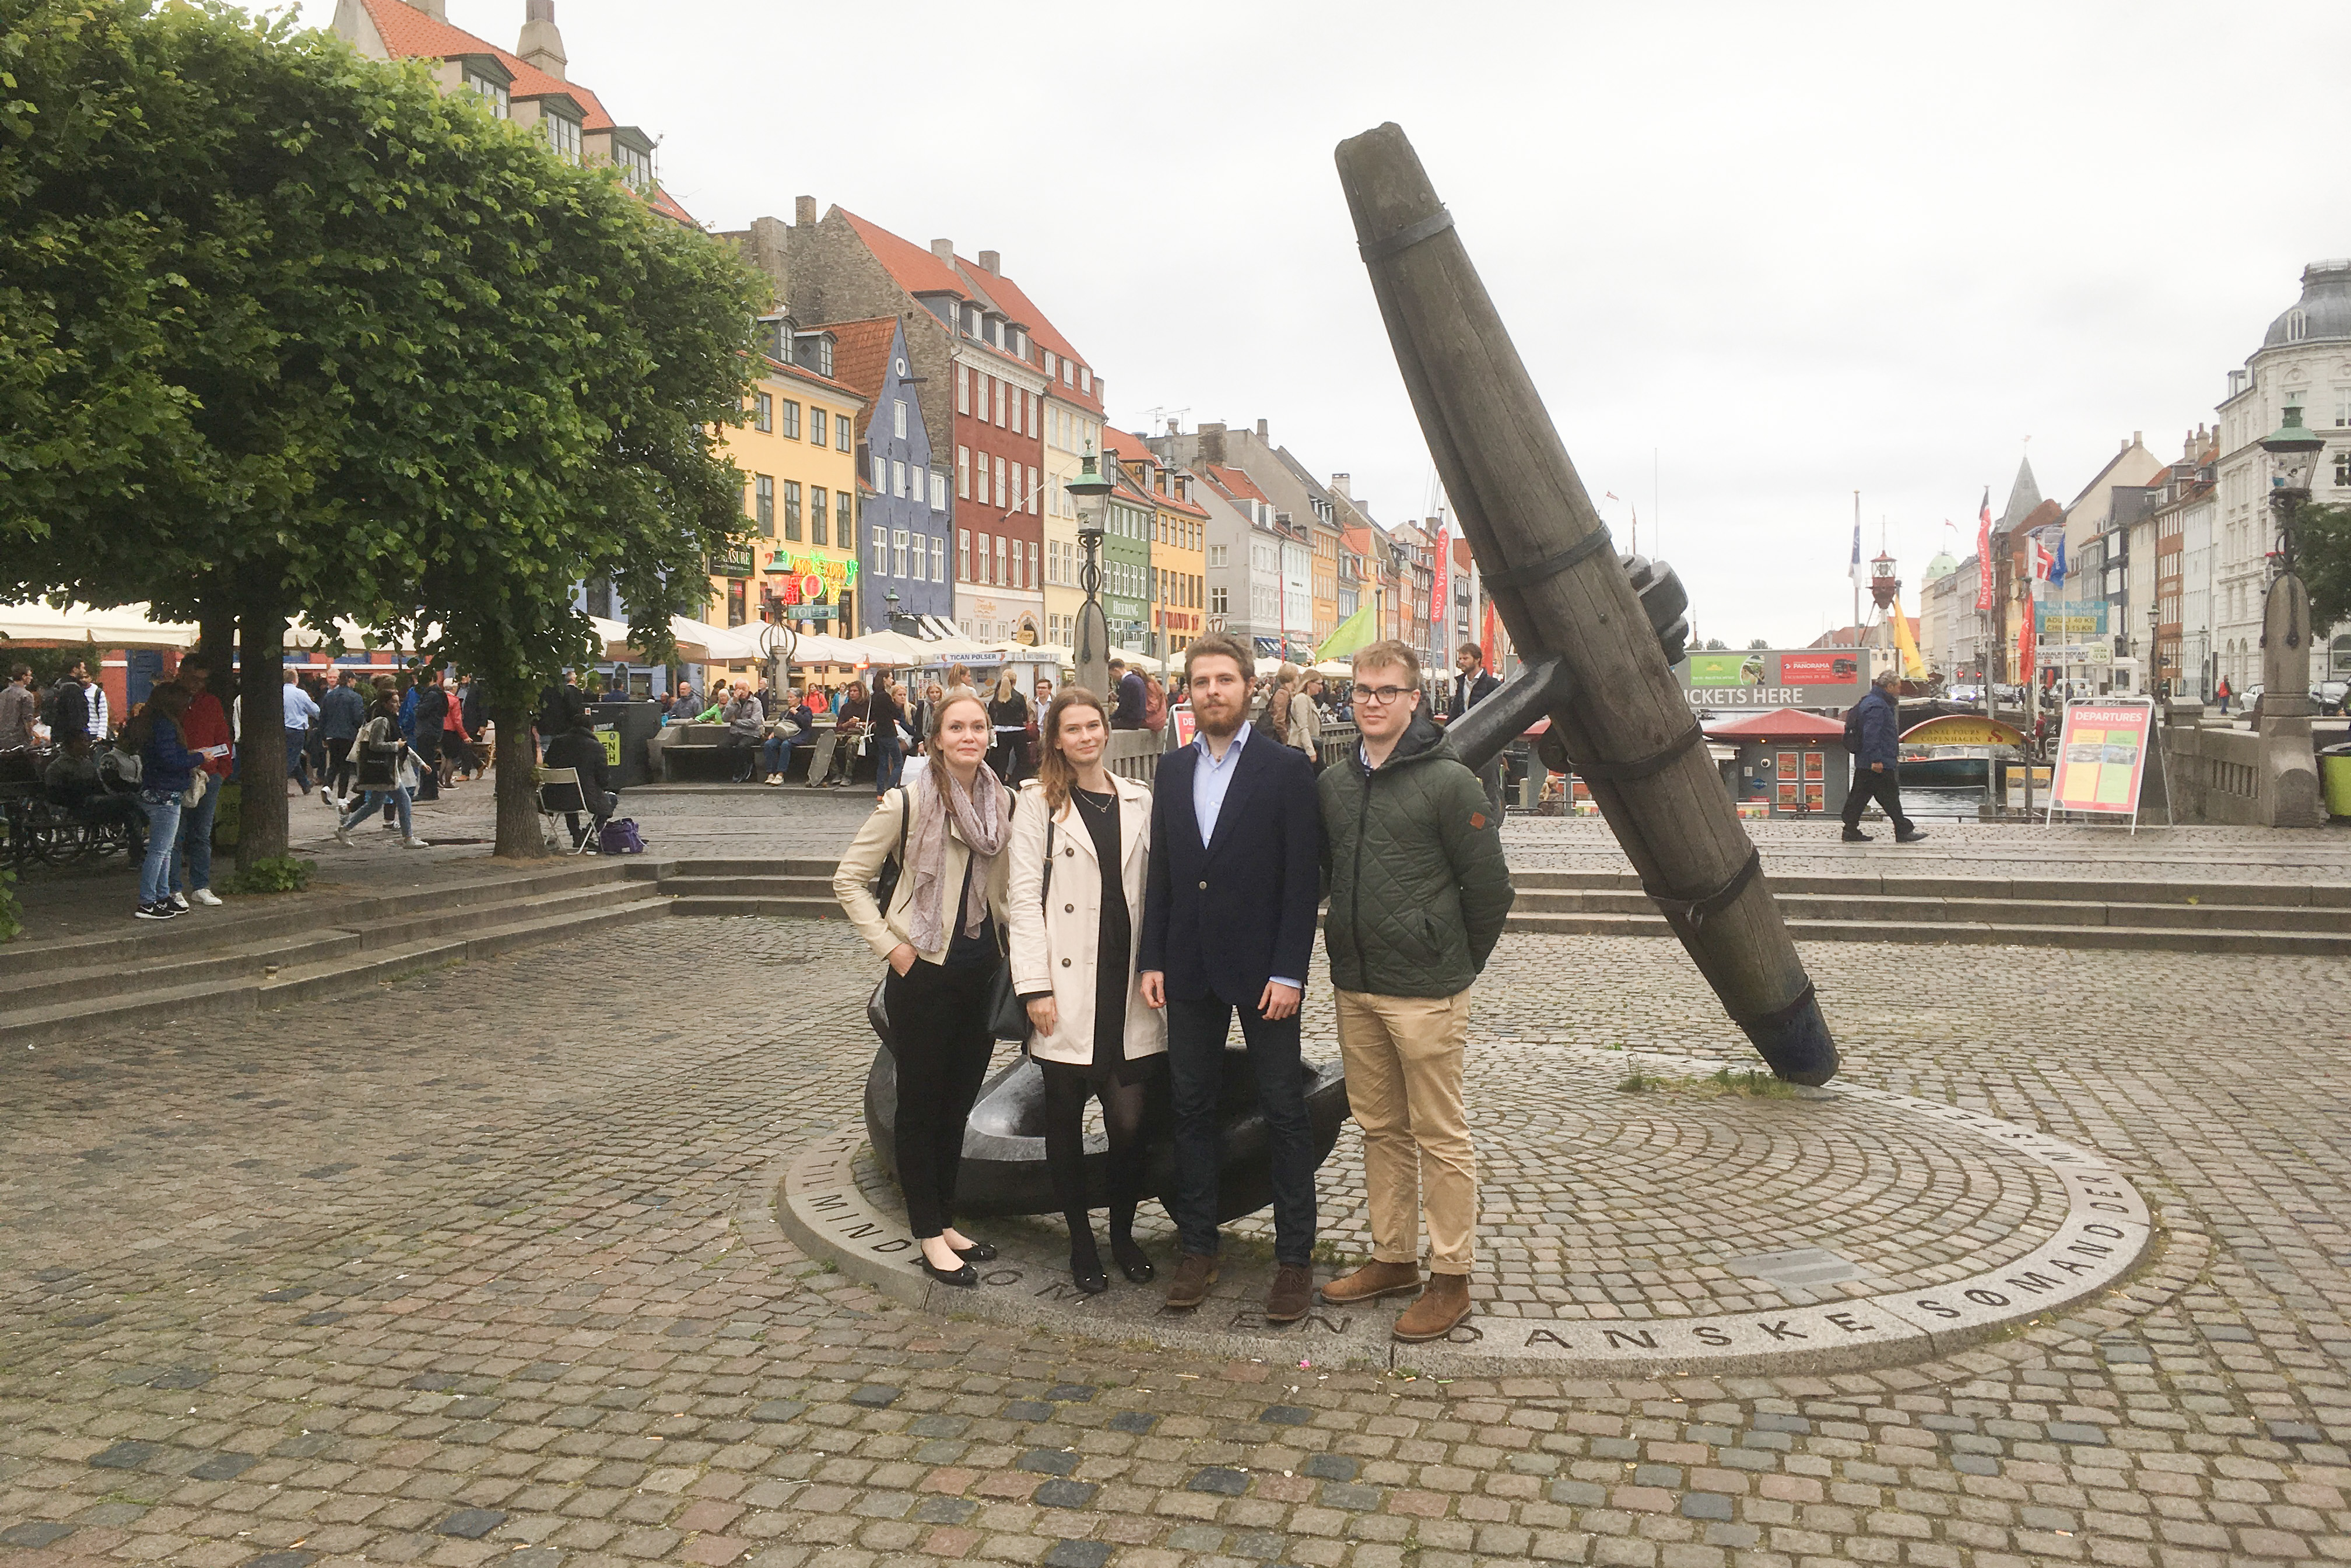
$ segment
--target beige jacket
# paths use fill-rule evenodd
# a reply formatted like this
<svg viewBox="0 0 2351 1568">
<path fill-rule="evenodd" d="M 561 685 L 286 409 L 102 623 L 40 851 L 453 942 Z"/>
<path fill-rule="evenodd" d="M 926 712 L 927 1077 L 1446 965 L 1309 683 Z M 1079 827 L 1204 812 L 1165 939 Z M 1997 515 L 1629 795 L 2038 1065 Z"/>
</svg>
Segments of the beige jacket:
<svg viewBox="0 0 2351 1568">
<path fill-rule="evenodd" d="M 901 815 L 907 808 L 907 792 L 903 787 L 890 791 L 858 831 L 836 869 L 832 885 L 839 903 L 862 938 L 884 960 L 901 944 L 911 944 L 911 904 L 915 878 L 902 872 L 888 911 L 878 908 L 870 888 L 884 862 L 897 855 L 902 819 L 906 821 L 910 850 L 914 823 Z M 960 890 L 970 852 L 951 813 L 946 825 L 946 898 L 952 901 Z M 987 891 L 989 906 L 1001 930 L 1005 920 L 1009 852 L 998 854 L 990 871 Z M 917 953 L 925 962 L 942 962 L 947 946 L 944 941 L 938 950 Z M 951 942 L 955 916 L 950 909 L 943 925 Z M 1011 806 L 1010 791 L 1007 791 L 1006 809 Z"/>
<path fill-rule="evenodd" d="M 1287 743 L 1312 759 L 1318 758 L 1322 717 L 1315 702 L 1301 690 L 1293 695 L 1289 709 L 1290 729 Z"/>
<path fill-rule="evenodd" d="M 1050 990 L 1059 1014 L 1053 1034 L 1032 1036 L 1029 1050 L 1038 1060 L 1081 1065 L 1093 1061 L 1098 959 L 1121 965 L 1128 977 L 1123 1055 L 1130 1061 L 1166 1051 L 1165 1016 L 1144 1004 L 1134 953 L 1099 955 L 1102 874 L 1092 834 L 1075 814 L 1080 809 L 1073 799 L 1053 821 L 1053 864 L 1049 898 L 1045 897 L 1044 865 L 1048 815 L 1040 785 L 1032 779 L 1022 786 L 1010 839 L 1010 964 L 1015 990 L 1025 996 Z M 1121 868 L 1134 942 L 1140 944 L 1149 860 L 1150 791 L 1143 785 L 1113 775 L 1119 799 Z"/>
</svg>

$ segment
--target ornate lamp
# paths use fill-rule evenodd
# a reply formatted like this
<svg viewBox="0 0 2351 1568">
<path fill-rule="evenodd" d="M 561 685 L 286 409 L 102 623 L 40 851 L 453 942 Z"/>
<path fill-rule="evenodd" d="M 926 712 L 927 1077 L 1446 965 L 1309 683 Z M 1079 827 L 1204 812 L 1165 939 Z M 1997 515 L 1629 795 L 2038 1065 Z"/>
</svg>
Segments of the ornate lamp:
<svg viewBox="0 0 2351 1568">
<path fill-rule="evenodd" d="M 1080 583 L 1085 596 L 1076 624 L 1074 652 L 1077 683 L 1107 699 L 1108 627 L 1099 599 L 1102 578 L 1100 549 L 1106 532 L 1105 517 L 1113 482 L 1100 473 L 1096 456 L 1090 446 L 1082 459 L 1082 473 L 1064 486 L 1074 501 L 1079 517 L 1078 537 L 1083 550 Z"/>
</svg>

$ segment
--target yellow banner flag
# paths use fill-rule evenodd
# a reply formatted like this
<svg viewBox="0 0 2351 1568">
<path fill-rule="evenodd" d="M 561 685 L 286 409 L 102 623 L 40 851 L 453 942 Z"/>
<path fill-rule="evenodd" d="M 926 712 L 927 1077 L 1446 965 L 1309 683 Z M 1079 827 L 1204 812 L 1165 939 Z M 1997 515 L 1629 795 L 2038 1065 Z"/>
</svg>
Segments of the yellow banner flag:
<svg viewBox="0 0 2351 1568">
<path fill-rule="evenodd" d="M 1924 679 L 1928 672 L 1905 618 L 1897 593 L 1892 603 L 1890 612 L 1896 643 L 1902 656 L 1904 676 L 1910 679 Z"/>
</svg>

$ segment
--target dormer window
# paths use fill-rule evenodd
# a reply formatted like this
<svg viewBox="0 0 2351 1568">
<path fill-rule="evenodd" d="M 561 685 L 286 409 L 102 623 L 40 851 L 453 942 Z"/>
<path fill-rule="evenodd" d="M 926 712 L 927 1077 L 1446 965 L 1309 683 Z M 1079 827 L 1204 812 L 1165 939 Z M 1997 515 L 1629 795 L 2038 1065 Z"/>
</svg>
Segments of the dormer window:
<svg viewBox="0 0 2351 1568">
<path fill-rule="evenodd" d="M 2296 342 L 2303 340 L 2306 336 L 2307 328 L 2305 312 L 2299 306 L 2287 312 L 2285 325 L 2285 338 L 2288 342 Z"/>
<path fill-rule="evenodd" d="M 580 122 L 550 109 L 541 116 L 541 130 L 549 146 L 559 156 L 575 163 L 580 162 L 582 129 Z"/>
<path fill-rule="evenodd" d="M 653 165 L 650 154 L 642 149 L 616 141 L 614 149 L 614 162 L 624 181 L 632 189 L 643 193 L 653 185 Z"/>
<path fill-rule="evenodd" d="M 511 110 L 507 85 L 469 67 L 463 75 L 463 85 L 482 98 L 495 119 L 509 119 Z"/>
</svg>

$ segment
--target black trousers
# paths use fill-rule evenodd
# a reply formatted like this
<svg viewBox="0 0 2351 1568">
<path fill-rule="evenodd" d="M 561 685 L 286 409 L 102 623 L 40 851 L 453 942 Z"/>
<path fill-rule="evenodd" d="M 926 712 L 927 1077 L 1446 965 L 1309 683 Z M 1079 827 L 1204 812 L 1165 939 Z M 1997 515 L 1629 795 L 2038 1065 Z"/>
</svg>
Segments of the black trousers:
<svg viewBox="0 0 2351 1568">
<path fill-rule="evenodd" d="M 1910 832 L 1912 822 L 1904 813 L 1900 803 L 1897 769 L 1889 766 L 1884 773 L 1873 772 L 1866 765 L 1855 764 L 1851 788 L 1843 809 L 1843 822 L 1848 830 L 1857 830 L 1865 807 L 1873 799 L 1878 802 L 1895 827 L 1897 836 Z"/>
<path fill-rule="evenodd" d="M 1214 1257 L 1220 1248 L 1216 1212 L 1224 1141 L 1218 1111 L 1226 1043 L 1233 1015 L 1238 1011 L 1270 1139 L 1277 1262 L 1310 1265 L 1317 1221 L 1313 1137 L 1304 1099 L 1299 1015 L 1270 1021 L 1252 1004 L 1239 1008 L 1217 999 L 1186 1000 L 1170 998 L 1166 1007 L 1177 1193 L 1169 1207 L 1185 1254 Z"/>
<path fill-rule="evenodd" d="M 917 1239 L 938 1236 L 950 1223 L 967 1120 L 984 1081 L 995 1044 L 986 1014 L 993 967 L 987 966 L 946 967 L 917 959 L 904 977 L 891 971 L 885 981 L 884 999 L 892 1033 L 897 1094 L 894 1135 L 898 1173 L 912 1233 Z"/>
</svg>

